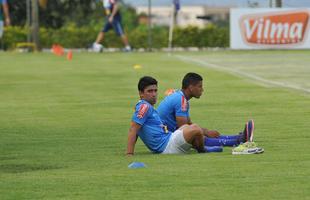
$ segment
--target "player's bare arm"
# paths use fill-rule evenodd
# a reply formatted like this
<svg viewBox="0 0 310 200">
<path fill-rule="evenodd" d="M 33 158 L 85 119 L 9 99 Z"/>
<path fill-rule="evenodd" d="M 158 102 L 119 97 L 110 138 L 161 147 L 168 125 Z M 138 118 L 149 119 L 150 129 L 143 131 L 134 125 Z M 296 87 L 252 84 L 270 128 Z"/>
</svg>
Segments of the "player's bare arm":
<svg viewBox="0 0 310 200">
<path fill-rule="evenodd" d="M 117 14 L 119 7 L 118 3 L 117 1 L 114 5 L 111 15 L 109 18 L 109 22 L 112 23 L 115 15 Z"/>
<path fill-rule="evenodd" d="M 134 122 L 131 122 L 131 125 L 129 129 L 128 136 L 127 153 L 125 154 L 129 155 L 133 155 L 134 154 L 134 150 L 137 139 L 137 134 L 139 130 L 141 127 L 142 126 Z"/>
<path fill-rule="evenodd" d="M 177 125 L 178 128 L 186 124 L 189 124 L 189 121 L 187 117 L 178 117 L 177 115 L 176 119 Z"/>
</svg>

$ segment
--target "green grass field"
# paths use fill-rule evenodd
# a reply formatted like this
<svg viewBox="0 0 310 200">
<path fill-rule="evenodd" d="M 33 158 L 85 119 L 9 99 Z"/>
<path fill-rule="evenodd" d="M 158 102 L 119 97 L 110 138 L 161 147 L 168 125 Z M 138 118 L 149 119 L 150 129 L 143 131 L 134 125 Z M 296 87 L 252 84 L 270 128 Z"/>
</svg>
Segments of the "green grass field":
<svg viewBox="0 0 310 200">
<path fill-rule="evenodd" d="M 250 199 L 254 200 L 277 199 L 286 200 L 290 199 L 299 200 L 310 199 L 310 185 L 309 181 L 310 169 L 310 123 L 310 80 L 310 51 L 212 51 L 214 52 L 178 53 L 170 56 L 164 53 L 113 53 L 101 54 L 75 53 L 72 61 L 46 53 L 23 54 L 13 53 L 0 53 L 0 200 L 19 199 L 187 199 Z M 179 88 L 184 74 L 190 71 L 200 73 L 204 78 L 204 93 L 200 100 L 191 99 L 191 110 L 192 120 L 202 126 L 228 134 L 240 131 L 248 119 L 253 118 L 256 126 L 255 139 L 258 144 L 266 149 L 264 154 L 235 156 L 231 155 L 231 148 L 225 148 L 223 153 L 213 154 L 197 154 L 193 152 L 188 155 L 156 155 L 149 152 L 139 139 L 136 148 L 136 155 L 129 158 L 125 156 L 128 129 L 134 106 L 138 99 L 137 82 L 142 75 L 151 75 L 159 80 L 159 101 L 164 97 L 164 91 L 169 88 Z M 142 169 L 127 169 L 127 165 L 133 161 L 143 162 L 149 167 Z M 137 70 L 133 69 L 134 64 L 139 64 L 143 67 Z"/>
</svg>

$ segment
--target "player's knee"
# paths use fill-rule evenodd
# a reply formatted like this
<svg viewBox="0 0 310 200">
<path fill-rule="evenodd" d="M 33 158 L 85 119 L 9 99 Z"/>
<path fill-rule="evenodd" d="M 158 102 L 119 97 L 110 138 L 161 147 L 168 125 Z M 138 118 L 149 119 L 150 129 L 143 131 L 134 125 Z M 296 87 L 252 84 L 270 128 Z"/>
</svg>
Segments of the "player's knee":
<svg viewBox="0 0 310 200">
<path fill-rule="evenodd" d="M 191 125 L 185 124 L 183 125 L 177 129 L 182 130 L 189 127 Z"/>
<path fill-rule="evenodd" d="M 193 130 L 194 133 L 198 136 L 203 136 L 203 132 L 202 128 L 198 125 L 197 124 L 193 124 L 191 125 L 190 125 L 192 130 Z"/>
<path fill-rule="evenodd" d="M 202 127 L 200 127 L 196 124 L 192 124 L 190 125 L 189 125 L 183 129 L 183 133 L 185 140 L 189 143 L 194 145 L 195 141 L 197 140 L 202 141 L 204 136 L 203 137 L 203 132 L 201 128 Z"/>
</svg>

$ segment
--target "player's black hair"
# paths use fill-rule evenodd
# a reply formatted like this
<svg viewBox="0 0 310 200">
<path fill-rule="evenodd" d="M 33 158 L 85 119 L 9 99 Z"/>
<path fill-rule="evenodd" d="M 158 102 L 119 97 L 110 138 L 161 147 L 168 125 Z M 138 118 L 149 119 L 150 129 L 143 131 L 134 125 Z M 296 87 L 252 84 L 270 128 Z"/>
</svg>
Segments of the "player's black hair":
<svg viewBox="0 0 310 200">
<path fill-rule="evenodd" d="M 189 87 L 189 85 L 195 85 L 199 83 L 199 82 L 203 80 L 203 79 L 200 75 L 196 73 L 190 72 L 191 73 L 187 73 L 184 77 L 182 81 L 182 89 L 185 89 Z"/>
<path fill-rule="evenodd" d="M 152 85 L 157 85 L 157 80 L 152 77 L 148 76 L 145 76 L 141 78 L 140 79 L 138 83 L 138 90 L 142 92 L 143 92 L 146 87 Z"/>
</svg>

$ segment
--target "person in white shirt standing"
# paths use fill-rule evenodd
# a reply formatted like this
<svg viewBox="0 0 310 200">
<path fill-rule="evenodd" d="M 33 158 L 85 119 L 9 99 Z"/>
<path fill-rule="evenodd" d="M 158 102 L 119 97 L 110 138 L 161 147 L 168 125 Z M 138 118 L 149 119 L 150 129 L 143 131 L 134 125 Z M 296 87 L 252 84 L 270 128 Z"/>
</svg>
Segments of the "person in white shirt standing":
<svg viewBox="0 0 310 200">
<path fill-rule="evenodd" d="M 8 26 L 10 25 L 10 21 L 9 10 L 7 0 L 0 0 L 0 39 L 2 38 L 3 34 L 4 25 Z M 3 14 L 2 12 L 3 9 Z M 4 13 L 4 18 L 3 16 Z"/>
<path fill-rule="evenodd" d="M 105 22 L 103 28 L 99 33 L 96 40 L 93 44 L 93 50 L 97 52 L 101 52 L 103 48 L 102 44 L 101 43 L 104 39 L 106 31 L 107 32 L 113 28 L 118 36 L 120 36 L 124 45 L 125 45 L 124 51 L 131 51 L 131 48 L 129 44 L 128 39 L 123 29 L 121 15 L 119 8 L 120 6 L 118 0 L 102 0 L 103 2 L 103 6 L 105 10 L 106 17 Z"/>
</svg>

